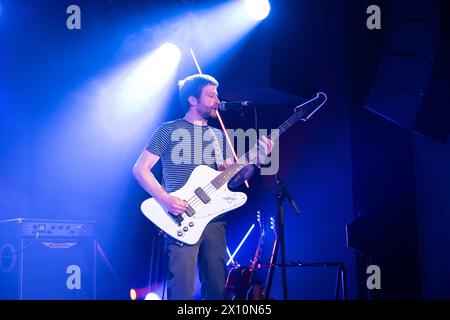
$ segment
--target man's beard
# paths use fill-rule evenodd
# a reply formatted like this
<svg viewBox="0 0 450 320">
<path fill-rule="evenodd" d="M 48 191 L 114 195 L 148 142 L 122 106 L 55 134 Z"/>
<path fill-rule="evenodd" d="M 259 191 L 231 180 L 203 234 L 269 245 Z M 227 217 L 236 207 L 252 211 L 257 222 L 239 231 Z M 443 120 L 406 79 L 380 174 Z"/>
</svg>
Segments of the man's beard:
<svg viewBox="0 0 450 320">
<path fill-rule="evenodd" d="M 217 118 L 217 111 L 212 108 L 208 111 L 210 112 L 204 112 L 202 115 L 202 117 L 206 120 L 210 120 L 208 119 L 215 118 L 213 119 Z"/>
</svg>

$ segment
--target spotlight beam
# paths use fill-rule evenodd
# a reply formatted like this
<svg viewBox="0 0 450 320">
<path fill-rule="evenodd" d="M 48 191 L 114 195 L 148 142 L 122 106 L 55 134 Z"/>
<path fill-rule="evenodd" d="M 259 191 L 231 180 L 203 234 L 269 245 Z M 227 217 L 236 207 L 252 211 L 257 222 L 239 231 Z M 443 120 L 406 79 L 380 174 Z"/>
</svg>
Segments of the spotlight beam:
<svg viewBox="0 0 450 320">
<path fill-rule="evenodd" d="M 248 16 L 252 19 L 258 21 L 264 20 L 269 14 L 270 10 L 270 4 L 268 0 L 245 0 L 245 8 Z"/>
<path fill-rule="evenodd" d="M 255 224 L 252 224 L 252 225 L 247 232 L 243 238 L 234 252 L 231 256 L 227 263 L 227 267 L 229 265 L 237 253 L 240 249 L 243 244 L 246 240 L 254 228 L 255 226 Z"/>
</svg>

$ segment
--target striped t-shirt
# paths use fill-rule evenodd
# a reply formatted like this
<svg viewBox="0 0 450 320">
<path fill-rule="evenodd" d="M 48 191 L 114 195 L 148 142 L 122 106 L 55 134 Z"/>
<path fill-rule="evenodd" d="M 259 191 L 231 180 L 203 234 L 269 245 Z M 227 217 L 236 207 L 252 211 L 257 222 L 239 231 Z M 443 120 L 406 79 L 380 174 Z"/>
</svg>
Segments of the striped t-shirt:
<svg viewBox="0 0 450 320">
<path fill-rule="evenodd" d="M 224 160 L 225 140 L 224 135 L 219 129 L 208 126 L 195 125 L 190 123 L 183 119 L 178 119 L 173 121 L 162 123 L 152 136 L 145 149 L 160 157 L 162 162 L 163 178 L 162 184 L 167 192 L 172 192 L 177 190 L 184 186 L 194 169 L 199 165 L 206 165 L 216 170 L 217 168 L 215 153 L 215 149 L 211 132 L 214 132 L 220 152 L 219 159 Z"/>
</svg>

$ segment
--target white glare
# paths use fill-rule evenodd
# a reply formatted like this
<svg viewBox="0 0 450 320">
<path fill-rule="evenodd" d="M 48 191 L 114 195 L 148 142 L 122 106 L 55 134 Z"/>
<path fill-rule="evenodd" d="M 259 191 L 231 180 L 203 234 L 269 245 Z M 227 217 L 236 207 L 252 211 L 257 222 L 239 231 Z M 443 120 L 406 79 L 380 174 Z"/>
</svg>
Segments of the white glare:
<svg viewBox="0 0 450 320">
<path fill-rule="evenodd" d="M 163 60 L 165 64 L 170 63 L 168 64 L 178 63 L 181 57 L 181 53 L 179 48 L 174 44 L 170 43 L 164 43 L 158 50 L 163 58 L 162 60 Z"/>
<path fill-rule="evenodd" d="M 245 2 L 245 6 L 248 16 L 252 19 L 260 21 L 261 20 L 265 19 L 268 15 L 270 11 L 270 4 L 268 0 L 246 0 Z"/>
<path fill-rule="evenodd" d="M 165 110 L 166 104 L 171 88 L 170 83 L 172 83 L 182 54 L 175 45 L 167 43 L 137 60 L 124 65 L 96 80 L 91 82 L 87 88 L 77 96 L 77 105 L 86 105 L 90 107 L 90 118 L 97 131 L 101 135 L 105 134 L 109 137 L 122 142 L 128 139 L 135 139 L 137 135 Z"/>
<path fill-rule="evenodd" d="M 123 102 L 120 107 L 123 112 L 126 113 L 125 107 L 128 106 L 128 111 L 132 113 L 133 109 L 138 110 L 151 100 L 152 95 L 161 91 L 161 85 L 165 85 L 168 79 L 173 75 L 181 57 L 180 51 L 176 45 L 170 43 L 166 43 L 161 46 L 152 54 L 144 59 L 135 67 L 133 71 L 129 73 L 121 84 L 119 91 Z"/>
<path fill-rule="evenodd" d="M 146 295 L 145 300 L 161 300 L 161 299 L 158 295 L 158 294 L 151 292 L 150 292 Z"/>
</svg>

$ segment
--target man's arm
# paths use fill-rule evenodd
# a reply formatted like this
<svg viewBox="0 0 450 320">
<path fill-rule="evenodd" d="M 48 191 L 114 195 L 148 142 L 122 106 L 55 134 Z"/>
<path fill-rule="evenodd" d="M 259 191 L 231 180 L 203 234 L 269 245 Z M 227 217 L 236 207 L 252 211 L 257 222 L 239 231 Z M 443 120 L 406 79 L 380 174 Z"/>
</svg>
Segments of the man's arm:
<svg viewBox="0 0 450 320">
<path fill-rule="evenodd" d="M 273 140 L 269 139 L 262 135 L 262 140 L 258 141 L 260 142 L 261 153 L 257 159 L 260 163 L 250 163 L 242 169 L 229 181 L 228 185 L 232 188 L 234 188 L 240 185 L 245 181 L 250 179 L 253 175 L 255 171 L 255 166 L 258 166 L 262 164 L 266 164 L 267 156 L 272 152 L 273 146 Z M 224 165 L 218 168 L 221 171 L 225 170 L 229 166 L 234 163 L 233 158 L 228 158 L 224 161 Z"/>
<path fill-rule="evenodd" d="M 247 166 L 242 169 L 229 181 L 228 185 L 231 189 L 237 187 L 252 177 L 255 171 L 255 165 L 253 164 L 248 164 Z"/>
<path fill-rule="evenodd" d="M 147 191 L 151 195 L 172 214 L 180 214 L 184 212 L 187 206 L 186 202 L 167 193 L 154 176 L 151 170 L 158 161 L 159 161 L 160 157 L 151 152 L 144 150 L 139 157 L 134 166 L 132 171 L 134 176 L 143 189 Z"/>
</svg>

